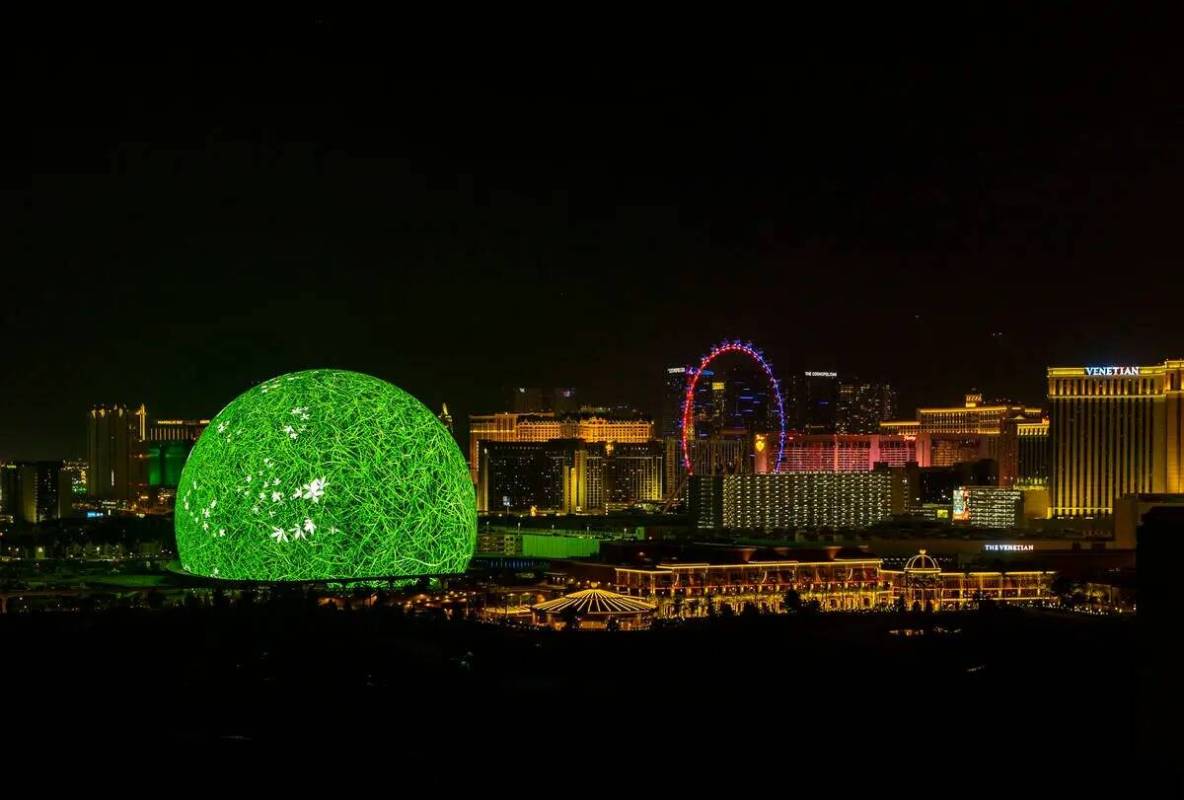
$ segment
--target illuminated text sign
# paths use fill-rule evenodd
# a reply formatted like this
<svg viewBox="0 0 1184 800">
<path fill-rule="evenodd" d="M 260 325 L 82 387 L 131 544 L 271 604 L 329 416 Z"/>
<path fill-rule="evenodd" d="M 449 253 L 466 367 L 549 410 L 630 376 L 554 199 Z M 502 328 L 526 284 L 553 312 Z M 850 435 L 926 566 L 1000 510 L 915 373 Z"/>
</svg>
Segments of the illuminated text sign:
<svg viewBox="0 0 1184 800">
<path fill-rule="evenodd" d="M 1139 367 L 1135 366 L 1109 366 L 1105 367 L 1086 367 L 1085 370 L 1087 376 L 1099 377 L 1104 376 L 1137 376 L 1140 374 Z"/>
<path fill-rule="evenodd" d="M 837 372 L 817 371 L 807 371 L 803 373 L 807 377 L 831 377 L 829 378 L 837 377 Z"/>
<path fill-rule="evenodd" d="M 985 551 L 1024 552 L 1035 550 L 1033 544 L 992 543 L 987 543 L 983 545 Z"/>
</svg>

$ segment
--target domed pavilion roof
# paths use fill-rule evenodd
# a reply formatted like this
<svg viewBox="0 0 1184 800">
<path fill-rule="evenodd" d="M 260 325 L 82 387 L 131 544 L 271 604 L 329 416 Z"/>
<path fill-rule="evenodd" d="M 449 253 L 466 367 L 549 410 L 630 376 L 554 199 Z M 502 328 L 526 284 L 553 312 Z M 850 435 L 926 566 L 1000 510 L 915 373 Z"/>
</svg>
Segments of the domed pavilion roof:
<svg viewBox="0 0 1184 800">
<path fill-rule="evenodd" d="M 925 549 L 921 549 L 918 554 L 910 558 L 905 564 L 904 569 L 907 572 L 924 572 L 936 573 L 941 571 L 941 567 L 933 557 L 928 555 Z"/>
<path fill-rule="evenodd" d="M 609 616 L 617 614 L 635 614 L 655 611 L 654 605 L 631 597 L 600 589 L 587 589 L 532 606 L 533 611 L 551 614 L 561 614 L 570 610 L 581 616 Z"/>
</svg>

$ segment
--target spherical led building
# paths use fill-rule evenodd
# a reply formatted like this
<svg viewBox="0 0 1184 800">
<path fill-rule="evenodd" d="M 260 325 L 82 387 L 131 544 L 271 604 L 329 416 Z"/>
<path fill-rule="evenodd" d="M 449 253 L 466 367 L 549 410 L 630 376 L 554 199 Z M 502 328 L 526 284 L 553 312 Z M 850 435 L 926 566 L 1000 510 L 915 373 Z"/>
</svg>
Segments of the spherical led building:
<svg viewBox="0 0 1184 800">
<path fill-rule="evenodd" d="M 475 495 L 464 458 L 452 436 L 422 402 L 389 383 L 364 374 L 335 370 L 312 370 L 280 376 L 246 391 L 220 412 L 200 437 L 184 467 L 176 497 L 175 530 L 182 568 L 194 574 L 225 579 L 283 581 L 417 576 L 464 572 L 473 553 L 476 539 Z"/>
</svg>

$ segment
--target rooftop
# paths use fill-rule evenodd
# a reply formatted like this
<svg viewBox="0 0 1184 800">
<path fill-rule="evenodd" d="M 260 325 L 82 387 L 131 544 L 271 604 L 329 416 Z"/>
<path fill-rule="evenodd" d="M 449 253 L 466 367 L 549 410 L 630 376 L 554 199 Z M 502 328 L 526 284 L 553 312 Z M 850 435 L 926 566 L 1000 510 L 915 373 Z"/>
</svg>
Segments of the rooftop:
<svg viewBox="0 0 1184 800">
<path fill-rule="evenodd" d="M 535 611 L 550 614 L 560 614 L 573 611 L 582 616 L 647 613 L 655 610 L 655 606 L 649 603 L 609 591 L 597 589 L 588 589 L 573 593 L 557 599 L 537 604 L 531 607 Z"/>
</svg>

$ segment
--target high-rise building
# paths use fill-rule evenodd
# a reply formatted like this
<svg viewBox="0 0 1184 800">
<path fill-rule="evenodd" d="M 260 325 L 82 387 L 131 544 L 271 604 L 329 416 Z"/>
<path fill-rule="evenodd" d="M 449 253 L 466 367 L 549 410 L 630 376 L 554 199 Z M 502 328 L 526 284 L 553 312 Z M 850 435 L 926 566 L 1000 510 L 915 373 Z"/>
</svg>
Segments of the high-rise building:
<svg viewBox="0 0 1184 800">
<path fill-rule="evenodd" d="M 693 473 L 706 475 L 746 473 L 754 471 L 758 454 L 755 447 L 758 438 L 766 449 L 769 445 L 769 433 L 779 428 L 768 379 L 764 372 L 744 363 L 720 371 L 704 369 L 698 377 L 688 438 L 688 453 Z M 677 492 L 685 497 L 687 473 L 681 446 L 683 409 L 688 381 L 694 376 L 696 367 L 672 367 L 667 369 L 663 398 L 664 480 L 667 493 Z M 761 459 L 766 462 L 769 457 L 766 453 Z"/>
<path fill-rule="evenodd" d="M 839 397 L 839 383 L 837 371 L 807 370 L 791 376 L 788 387 L 789 399 L 789 428 L 804 434 L 824 434 L 836 432 Z"/>
<path fill-rule="evenodd" d="M 552 390 L 552 410 L 558 414 L 573 414 L 581 411 L 581 404 L 578 397 L 576 389 L 572 387 L 557 387 Z"/>
<path fill-rule="evenodd" d="M 1049 456 L 1049 419 L 1044 419 L 1039 422 L 1026 422 L 1017 424 L 1017 486 L 1044 486 L 1048 484 L 1050 467 Z"/>
<path fill-rule="evenodd" d="M 133 466 L 142 461 L 142 466 L 133 483 L 139 483 L 148 488 L 176 488 L 179 483 L 182 469 L 193 446 L 209 424 L 209 419 L 164 419 L 149 422 L 146 427 L 146 439 L 137 447 L 132 459 Z"/>
<path fill-rule="evenodd" d="M 889 518 L 893 512 L 893 470 L 881 468 L 870 472 L 849 472 L 787 473 L 760 475 L 737 475 L 703 479 L 696 488 L 704 497 L 711 490 L 706 484 L 717 480 L 722 504 L 720 523 L 724 528 L 778 530 L 829 528 L 863 528 Z"/>
<path fill-rule="evenodd" d="M 702 529 L 717 529 L 723 527 L 723 476 L 694 474 L 690 476 L 687 489 L 689 517 L 695 528 Z"/>
<path fill-rule="evenodd" d="M 1049 367 L 1048 377 L 1051 514 L 1055 517 L 1092 517 L 1112 514 L 1115 499 L 1127 494 L 1184 493 L 1184 360 L 1169 360 L 1158 366 Z"/>
<path fill-rule="evenodd" d="M 728 425 L 728 382 L 717 376 L 713 370 L 704 369 L 697 380 L 693 406 L 691 435 L 702 437 L 716 435 Z M 681 436 L 686 389 L 697 368 L 692 366 L 684 367 L 667 367 L 663 377 L 661 418 L 658 425 L 658 430 L 662 438 L 673 436 Z"/>
<path fill-rule="evenodd" d="M 544 442 L 482 441 L 478 462 L 480 466 L 477 484 L 477 503 L 479 511 L 522 512 L 532 510 L 558 511 L 564 508 L 569 471 L 573 465 L 578 444 L 573 441 L 552 440 Z"/>
<path fill-rule="evenodd" d="M 0 520 L 12 520 L 18 512 L 17 507 L 19 503 L 19 468 L 17 464 L 0 462 Z"/>
<path fill-rule="evenodd" d="M 604 489 L 603 503 L 596 502 L 591 508 L 604 508 L 609 511 L 625 508 L 640 502 L 659 502 L 663 497 L 663 445 L 658 440 L 640 443 L 620 443 L 606 442 L 602 445 L 590 446 L 595 457 L 600 458 Z M 593 462 L 588 468 L 596 469 Z"/>
<path fill-rule="evenodd" d="M 688 367 L 679 366 L 667 368 L 664 377 L 662 398 L 662 413 L 659 427 L 661 438 L 679 436 L 681 431 L 683 409 L 688 373 Z"/>
<path fill-rule="evenodd" d="M 512 391 L 511 404 L 511 412 L 523 414 L 546 413 L 567 414 L 579 411 L 579 402 L 576 389 L 569 387 L 548 388 L 538 387 L 517 387 Z"/>
<path fill-rule="evenodd" d="M 554 413 L 522 414 L 510 412 L 500 412 L 493 414 L 470 416 L 469 459 L 472 480 L 476 483 L 478 479 L 480 444 L 484 442 L 546 442 L 558 439 L 578 439 L 588 442 L 639 443 L 653 440 L 653 421 L 640 415 L 605 416 L 597 413 L 585 413 L 558 415 Z"/>
<path fill-rule="evenodd" d="M 744 436 L 722 437 L 724 436 L 688 439 L 688 449 L 693 475 L 717 475 L 749 473 L 754 471 L 755 439 L 751 440 Z M 664 439 L 665 456 L 664 461 L 666 492 L 683 494 L 687 487 L 687 471 L 684 463 L 680 437 L 675 436 Z M 766 447 L 771 446 L 766 436 Z"/>
<path fill-rule="evenodd" d="M 1007 529 L 1019 527 L 1022 523 L 1024 513 L 1024 493 L 1018 489 L 989 486 L 960 486 L 953 491 L 951 520 L 956 524 L 963 524 L 974 527 Z"/>
<path fill-rule="evenodd" d="M 591 442 L 575 439 L 557 439 L 544 442 L 481 442 L 477 488 L 478 511 L 599 513 L 628 507 L 637 503 L 656 503 L 662 499 L 662 444 L 656 441 L 635 443 Z"/>
<path fill-rule="evenodd" d="M 89 412 L 87 422 L 87 494 L 98 499 L 124 501 L 128 500 L 135 443 L 138 439 L 136 428 L 138 417 L 129 414 L 125 406 L 118 404 L 93 406 Z"/>
<path fill-rule="evenodd" d="M 867 382 L 854 379 L 845 379 L 839 382 L 836 422 L 836 432 L 842 434 L 874 434 L 880 432 L 880 423 L 894 418 L 896 414 L 896 392 L 886 383 Z"/>
<path fill-rule="evenodd" d="M 72 516 L 72 486 L 70 476 L 64 469 L 61 461 L 38 461 L 34 462 L 21 462 L 0 466 L 0 502 L 4 514 L 11 515 L 14 521 L 33 524 Z"/>
<path fill-rule="evenodd" d="M 551 412 L 550 403 L 546 397 L 543 389 L 539 387 L 517 387 L 512 391 L 511 408 L 514 413 L 525 414 Z"/>
<path fill-rule="evenodd" d="M 164 419 L 152 421 L 148 423 L 143 441 L 157 442 L 172 441 L 183 441 L 192 444 L 196 442 L 209 423 L 208 419 Z"/>
<path fill-rule="evenodd" d="M 771 400 L 771 389 L 767 375 L 760 368 L 747 364 L 733 366 L 728 372 L 724 384 L 724 401 L 723 424 L 725 428 L 752 433 L 779 430 L 779 421 L 776 417 L 775 403 Z"/>
<path fill-rule="evenodd" d="M 176 488 L 179 484 L 182 471 L 193 445 L 189 442 L 175 440 L 173 441 L 156 441 L 143 443 L 142 450 L 145 460 L 145 473 L 144 480 L 148 487 Z"/>
</svg>

